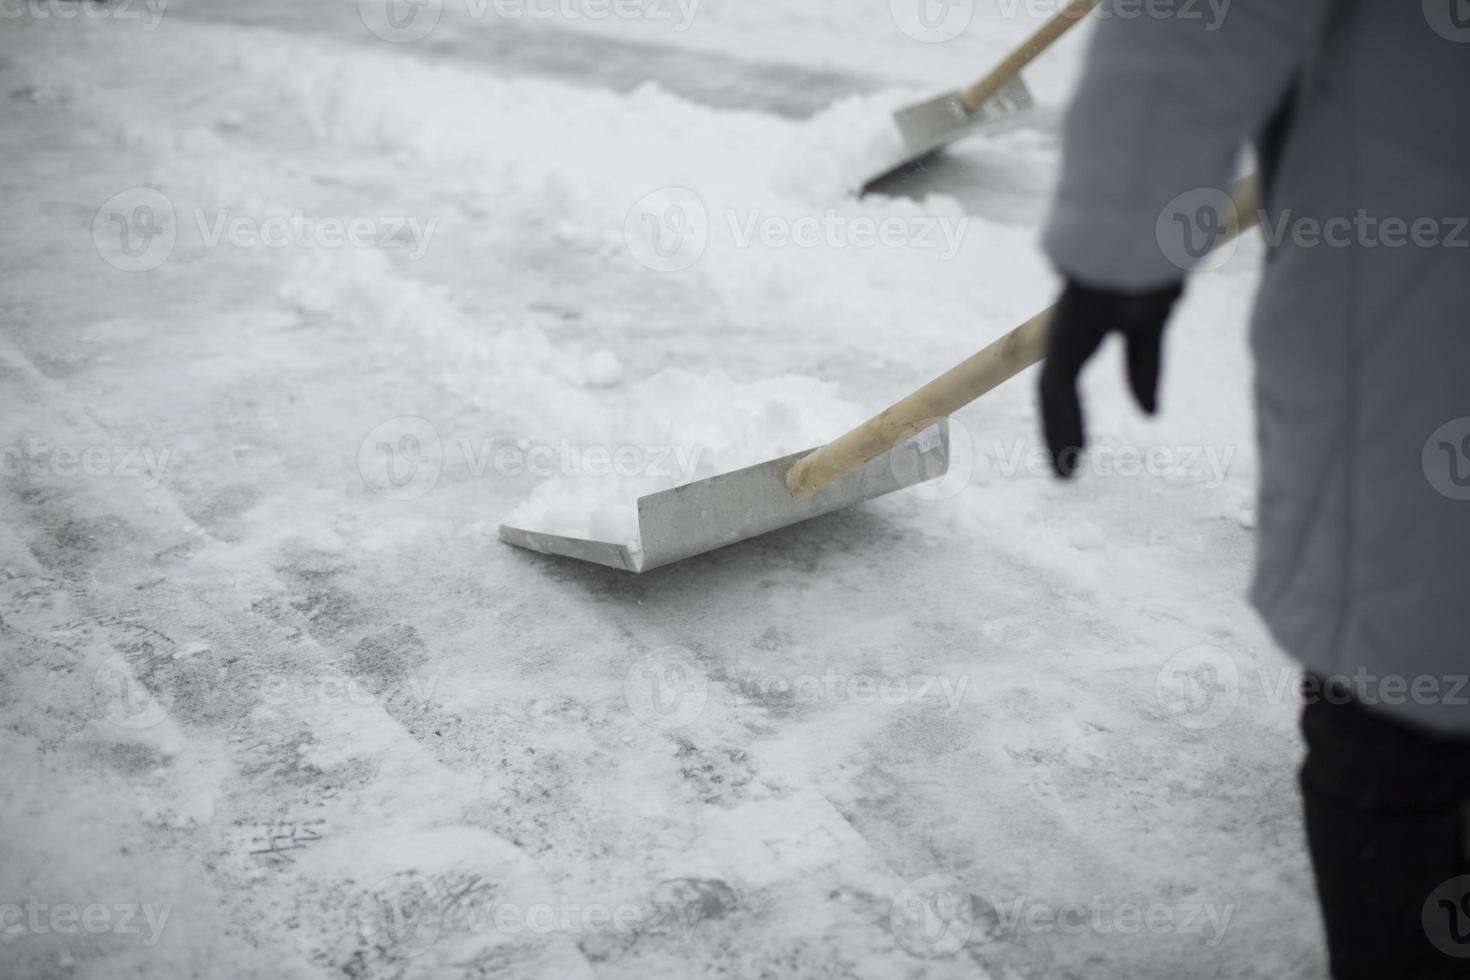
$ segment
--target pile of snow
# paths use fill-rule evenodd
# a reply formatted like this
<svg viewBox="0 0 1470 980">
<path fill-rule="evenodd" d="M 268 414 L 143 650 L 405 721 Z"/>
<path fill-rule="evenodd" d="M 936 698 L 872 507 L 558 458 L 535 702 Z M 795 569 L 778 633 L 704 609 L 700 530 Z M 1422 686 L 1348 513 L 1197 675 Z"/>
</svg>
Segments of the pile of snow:
<svg viewBox="0 0 1470 980">
<path fill-rule="evenodd" d="M 889 90 L 882 93 L 842 98 L 801 125 L 788 145 L 786 161 L 773 173 L 773 184 L 780 190 L 793 196 L 824 200 L 837 199 L 858 189 L 868 180 L 892 168 L 904 159 L 904 144 L 893 118 L 894 111 L 919 99 L 913 91 Z"/>
<path fill-rule="evenodd" d="M 620 416 L 608 427 L 608 437 L 601 445 L 581 447 L 575 472 L 560 472 L 536 488 L 529 498 L 507 516 L 504 523 L 520 529 L 618 543 L 636 550 L 640 545 L 637 498 L 820 445 L 863 420 L 860 407 L 839 397 L 836 384 L 791 375 L 742 384 L 718 372 L 702 375 L 671 367 L 630 387 Z"/>
</svg>

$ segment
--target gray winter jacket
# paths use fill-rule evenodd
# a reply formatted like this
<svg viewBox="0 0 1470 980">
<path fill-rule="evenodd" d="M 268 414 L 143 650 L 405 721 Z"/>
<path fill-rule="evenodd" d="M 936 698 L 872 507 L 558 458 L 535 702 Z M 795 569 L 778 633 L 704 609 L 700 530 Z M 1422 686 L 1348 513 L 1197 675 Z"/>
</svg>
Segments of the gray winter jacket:
<svg viewBox="0 0 1470 980">
<path fill-rule="evenodd" d="M 1259 513 L 1259 563 L 1252 598 L 1281 644 L 1313 672 L 1347 678 L 1366 705 L 1447 732 L 1470 732 L 1470 3 L 1459 0 L 1232 0 L 1218 21 L 1203 2 L 1104 1 L 1077 98 L 1066 119 L 1064 173 L 1044 243 L 1061 271 L 1091 285 L 1138 289 L 1175 281 L 1221 221 L 1212 204 L 1234 174 L 1243 145 L 1260 145 L 1269 256 L 1252 326 L 1262 472 Z"/>
</svg>

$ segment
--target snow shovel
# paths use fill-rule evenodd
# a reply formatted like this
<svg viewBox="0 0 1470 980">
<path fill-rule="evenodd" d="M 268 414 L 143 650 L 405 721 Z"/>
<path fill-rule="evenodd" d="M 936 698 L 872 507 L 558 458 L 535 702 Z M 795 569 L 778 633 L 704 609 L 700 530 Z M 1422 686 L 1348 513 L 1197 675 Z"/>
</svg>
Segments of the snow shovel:
<svg viewBox="0 0 1470 980">
<path fill-rule="evenodd" d="M 948 416 L 1043 358 L 1050 308 L 1032 318 L 933 381 L 824 447 L 784 457 L 638 498 L 639 544 L 589 540 L 501 525 L 498 533 L 503 542 L 533 551 L 570 557 L 636 573 L 643 572 L 819 516 L 946 474 L 950 460 Z M 1216 243 L 1217 247 L 1256 223 L 1254 180 L 1246 178 L 1232 190 L 1236 216 Z"/>
<path fill-rule="evenodd" d="M 900 159 L 861 186 L 859 196 L 864 195 L 877 184 L 920 163 L 946 145 L 981 130 L 997 128 L 1002 122 L 1013 121 L 1016 114 L 1032 107 L 1035 102 L 1019 74 L 1022 69 L 1086 16 L 1097 0 L 1073 0 L 1009 55 L 987 75 L 968 89 L 950 92 L 933 99 L 900 109 L 892 115 L 903 144 Z"/>
<path fill-rule="evenodd" d="M 909 439 L 895 439 L 886 450 L 832 478 L 821 488 L 797 501 L 787 489 L 786 474 L 794 464 L 815 451 L 809 450 L 638 498 L 637 505 L 640 541 L 637 545 L 569 537 L 500 525 L 499 536 L 503 542 L 538 552 L 566 556 L 637 573 L 643 572 L 860 503 L 906 486 L 938 478 L 949 470 L 949 443 L 947 419 L 940 419 L 928 426 L 917 426 Z"/>
</svg>

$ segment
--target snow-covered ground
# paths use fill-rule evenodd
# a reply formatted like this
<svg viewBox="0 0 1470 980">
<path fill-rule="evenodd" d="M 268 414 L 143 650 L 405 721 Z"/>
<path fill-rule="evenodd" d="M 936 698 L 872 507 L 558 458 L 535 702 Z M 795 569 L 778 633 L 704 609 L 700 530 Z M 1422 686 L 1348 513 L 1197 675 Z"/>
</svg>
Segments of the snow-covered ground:
<svg viewBox="0 0 1470 980">
<path fill-rule="evenodd" d="M 960 414 L 952 477 L 640 577 L 516 551 L 496 541 L 496 526 L 546 475 L 625 449 L 643 466 L 680 458 L 645 379 L 738 392 L 790 374 L 788 408 L 881 407 L 1046 305 L 1057 285 L 1035 243 L 1057 159 L 1056 118 L 1083 41 L 1071 36 L 1027 75 L 1045 105 L 1026 127 L 964 145 L 931 171 L 922 196 L 850 198 L 851 164 L 883 130 L 881 107 L 965 83 L 1051 11 L 1041 4 L 984 4 L 961 36 L 939 45 L 905 35 L 885 0 L 796 7 L 788 0 L 706 0 L 683 31 L 644 19 L 489 17 L 449 0 L 431 37 L 387 44 L 365 28 L 370 4 L 200 1 L 82 8 L 57 1 L 11 6 L 0 28 L 0 264 L 0 977 L 1026 978 L 1312 978 L 1324 975 L 1295 795 L 1294 676 L 1242 600 L 1251 562 L 1255 468 L 1243 322 L 1260 254 L 1253 244 L 1195 283 L 1171 335 L 1161 420 L 1142 421 L 1127 402 L 1115 357 L 1087 377 L 1096 451 L 1078 484 L 1058 487 L 1040 467 L 1029 372 Z"/>
</svg>

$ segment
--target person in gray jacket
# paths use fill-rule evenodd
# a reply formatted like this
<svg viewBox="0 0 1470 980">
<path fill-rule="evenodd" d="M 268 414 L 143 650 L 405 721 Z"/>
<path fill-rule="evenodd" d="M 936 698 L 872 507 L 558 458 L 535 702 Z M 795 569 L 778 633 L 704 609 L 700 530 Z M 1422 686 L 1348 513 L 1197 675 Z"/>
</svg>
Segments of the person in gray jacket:
<svg viewBox="0 0 1470 980">
<path fill-rule="evenodd" d="M 1463 0 L 1232 0 L 1218 19 L 1186 0 L 1104 0 L 1076 98 L 1065 120 L 1063 173 L 1043 243 L 1067 284 L 1052 318 L 1040 387 L 1041 416 L 1057 472 L 1068 477 L 1086 440 L 1076 377 L 1109 332 L 1124 336 L 1130 387 L 1144 411 L 1154 412 L 1165 326 L 1185 279 L 1229 227 L 1225 191 L 1250 146 L 1260 172 L 1260 212 L 1269 255 L 1251 326 L 1261 468 L 1258 568 L 1251 598 L 1277 639 L 1306 668 L 1302 784 L 1306 830 L 1335 978 L 1396 978 L 1470 976 L 1470 880 L 1465 816 L 1470 800 L 1470 230 L 1470 4 Z"/>
</svg>

